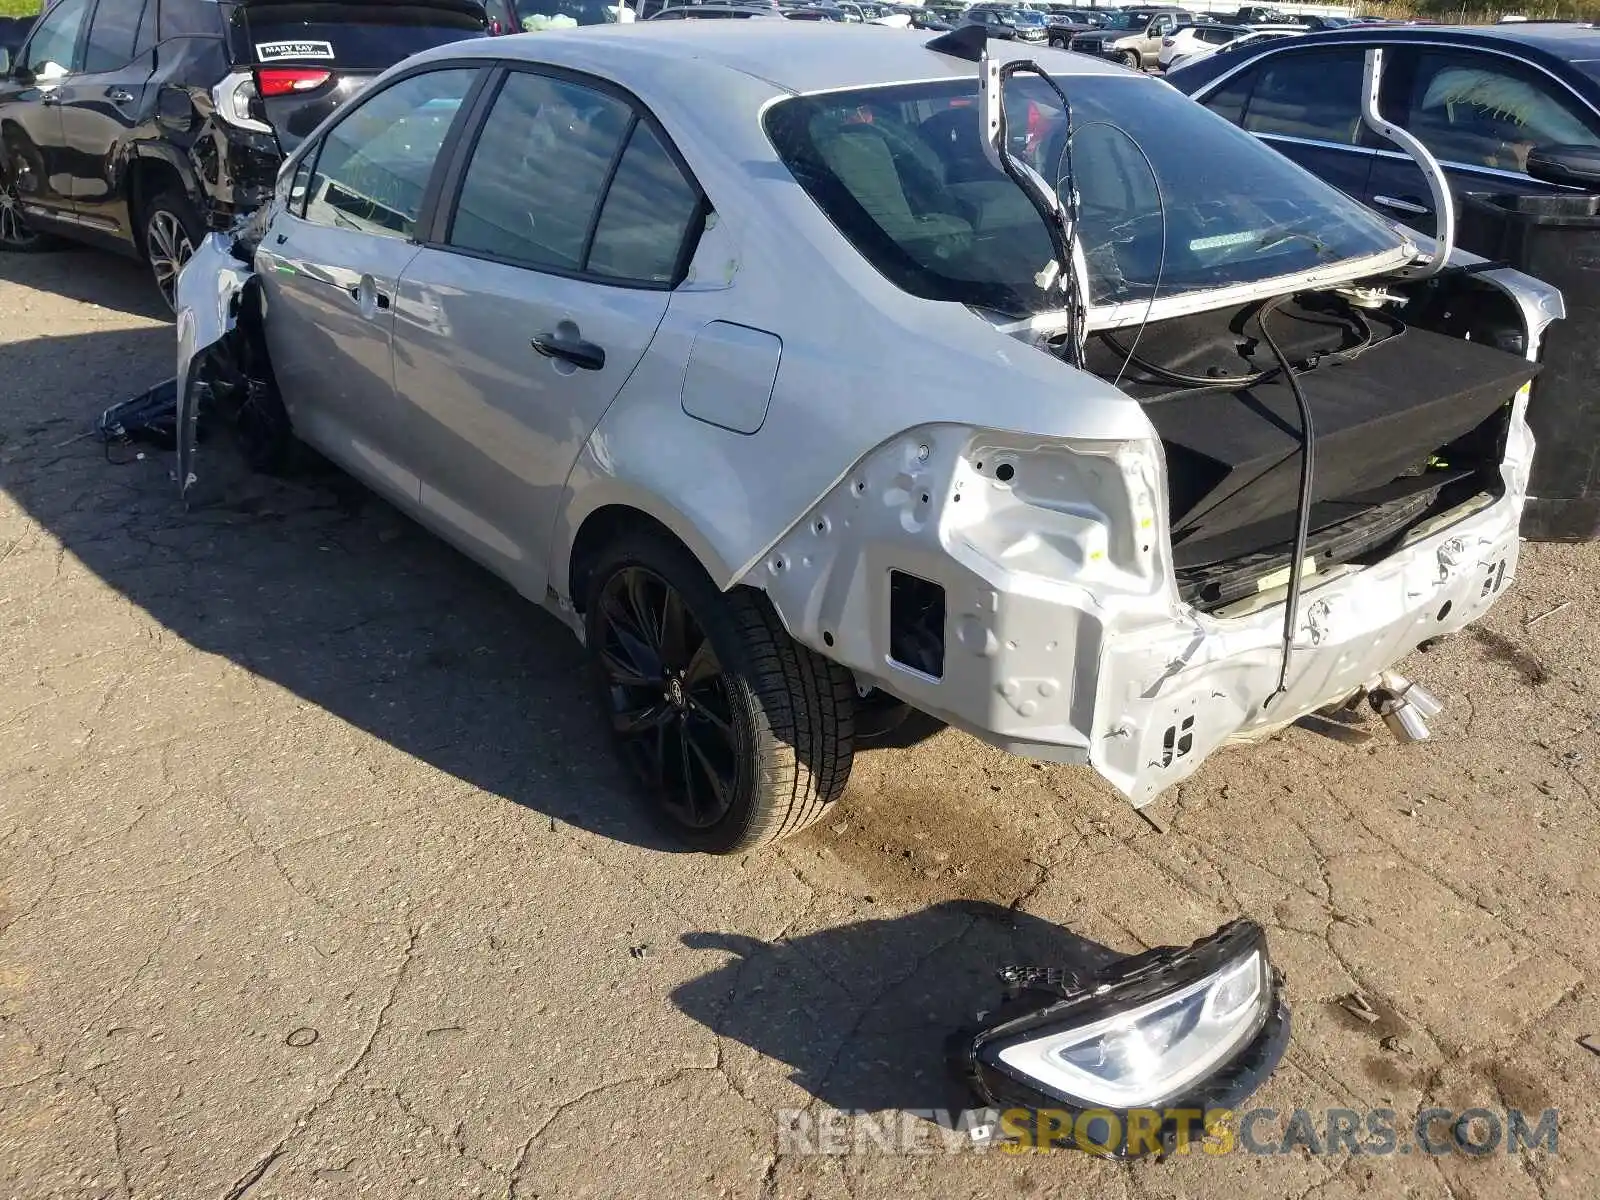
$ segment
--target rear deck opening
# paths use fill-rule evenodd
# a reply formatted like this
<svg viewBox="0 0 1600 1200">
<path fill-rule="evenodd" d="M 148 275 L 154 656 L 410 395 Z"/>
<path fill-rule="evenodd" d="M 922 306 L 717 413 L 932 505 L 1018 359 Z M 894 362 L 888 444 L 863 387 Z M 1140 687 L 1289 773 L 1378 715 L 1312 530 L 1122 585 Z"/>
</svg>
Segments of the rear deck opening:
<svg viewBox="0 0 1600 1200">
<path fill-rule="evenodd" d="M 1315 568 L 1380 559 L 1409 528 L 1480 493 L 1498 494 L 1511 399 L 1537 368 L 1508 349 L 1488 344 L 1457 328 L 1442 333 L 1462 308 L 1420 293 L 1401 309 L 1367 310 L 1334 293 L 1304 293 L 1286 301 L 1267 318 L 1272 335 L 1294 367 L 1313 416 L 1316 449 L 1307 556 Z M 1261 334 L 1260 303 L 1152 323 L 1134 343 L 1132 330 L 1104 334 L 1089 340 L 1089 368 L 1107 379 L 1122 374 L 1122 388 L 1141 402 L 1163 440 L 1167 463 L 1175 570 L 1183 599 L 1207 612 L 1284 583 L 1293 549 L 1299 492 L 1302 433 L 1293 391 Z"/>
</svg>

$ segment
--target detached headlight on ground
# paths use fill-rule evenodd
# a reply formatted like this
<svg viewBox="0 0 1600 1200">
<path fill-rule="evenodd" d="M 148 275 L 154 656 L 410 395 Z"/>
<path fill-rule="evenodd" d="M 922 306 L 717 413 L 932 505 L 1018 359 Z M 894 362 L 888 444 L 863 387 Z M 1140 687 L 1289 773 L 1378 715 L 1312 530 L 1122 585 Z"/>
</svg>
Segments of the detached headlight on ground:
<svg viewBox="0 0 1600 1200">
<path fill-rule="evenodd" d="M 1269 988 L 1262 955 L 1256 953 L 1172 994 L 1115 1017 L 1008 1045 L 997 1053 L 999 1063 L 1093 1107 L 1126 1108 L 1149 1105 L 1182 1090 L 1237 1050 L 1264 1022 L 1266 1011 L 1262 1002 Z"/>
<path fill-rule="evenodd" d="M 1087 980 L 1033 967 L 1002 973 L 1014 986 L 998 1013 L 959 1050 L 963 1072 L 985 1101 L 998 1107 L 1058 1108 L 1076 1112 L 1101 1111 L 1124 1118 L 1132 1110 L 1155 1110 L 1163 1116 L 1178 1109 L 1211 1109 L 1236 1105 L 1263 1083 L 1278 1063 L 1288 1038 L 1288 1012 L 1268 957 L 1264 932 L 1254 922 L 1238 921 L 1187 947 L 1162 947 L 1116 962 Z"/>
</svg>

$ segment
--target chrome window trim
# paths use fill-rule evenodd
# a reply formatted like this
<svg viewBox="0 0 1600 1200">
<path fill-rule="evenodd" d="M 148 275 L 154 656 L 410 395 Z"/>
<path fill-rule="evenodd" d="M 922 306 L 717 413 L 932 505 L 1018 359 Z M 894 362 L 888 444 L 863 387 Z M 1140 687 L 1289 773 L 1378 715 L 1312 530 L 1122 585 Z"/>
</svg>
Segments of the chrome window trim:
<svg viewBox="0 0 1600 1200">
<path fill-rule="evenodd" d="M 1409 156 L 1399 151 L 1351 145 L 1289 135 L 1244 130 L 1260 140 L 1268 142 L 1280 141 L 1314 148 L 1410 162 Z M 1525 173 L 1440 158 L 1441 164 L 1456 170 L 1502 179 L 1525 181 L 1532 178 Z"/>
</svg>

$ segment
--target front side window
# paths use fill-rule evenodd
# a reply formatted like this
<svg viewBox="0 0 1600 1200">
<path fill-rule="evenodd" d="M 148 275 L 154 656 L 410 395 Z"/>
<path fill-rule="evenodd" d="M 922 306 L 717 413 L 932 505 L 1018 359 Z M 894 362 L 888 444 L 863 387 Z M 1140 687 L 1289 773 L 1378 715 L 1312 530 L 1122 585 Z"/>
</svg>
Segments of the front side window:
<svg viewBox="0 0 1600 1200">
<path fill-rule="evenodd" d="M 396 238 L 412 238 L 434 163 L 463 101 L 478 74 L 474 68 L 454 68 L 409 77 L 364 100 L 325 135 L 306 191 L 305 219 L 314 223 Z"/>
<path fill-rule="evenodd" d="M 1243 112 L 1241 126 L 1252 133 L 1298 137 L 1348 146 L 1356 146 L 1361 127 L 1362 52 L 1354 50 L 1328 53 L 1276 55 L 1254 72 L 1255 83 Z"/>
<path fill-rule="evenodd" d="M 1552 145 L 1600 146 L 1594 120 L 1550 78 L 1502 56 L 1446 51 L 1420 53 L 1413 83 L 1406 127 L 1442 161 L 1525 173 L 1529 151 L 1537 147 Z"/>
<path fill-rule="evenodd" d="M 135 42 L 146 5 L 144 0 L 100 0 L 93 17 L 85 53 L 84 70 L 89 73 L 114 70 L 129 63 L 135 57 Z"/>
<path fill-rule="evenodd" d="M 1158 283 L 1160 296 L 1272 279 L 1400 249 L 1402 238 L 1371 212 L 1171 88 L 1132 76 L 1095 76 L 1073 79 L 1073 153 L 1092 303 L 1105 304 L 1150 298 Z M 890 280 L 911 294 L 1021 314 L 1056 306 L 1060 297 L 1040 291 L 1033 278 L 1053 256 L 1045 227 L 1019 188 L 989 163 L 981 145 L 975 79 L 859 90 L 787 99 L 769 108 L 765 127 L 782 161 L 849 243 Z M 1039 79 L 1019 76 L 1007 83 L 1014 151 L 1050 181 L 1061 181 L 1065 132 L 1060 103 Z M 1149 156 L 1160 184 L 1153 178 L 1134 142 Z"/>
<path fill-rule="evenodd" d="M 65 0 L 41 19 L 29 41 L 25 54 L 27 72 L 38 82 L 48 82 L 58 79 L 82 67 L 78 55 L 78 45 L 84 21 L 87 15 L 87 0 Z"/>
<path fill-rule="evenodd" d="M 632 118 L 631 108 L 621 100 L 577 84 L 519 71 L 508 78 L 489 114 L 464 178 L 448 241 L 453 246 L 533 265 L 574 272 L 582 269 L 593 215 Z"/>
</svg>

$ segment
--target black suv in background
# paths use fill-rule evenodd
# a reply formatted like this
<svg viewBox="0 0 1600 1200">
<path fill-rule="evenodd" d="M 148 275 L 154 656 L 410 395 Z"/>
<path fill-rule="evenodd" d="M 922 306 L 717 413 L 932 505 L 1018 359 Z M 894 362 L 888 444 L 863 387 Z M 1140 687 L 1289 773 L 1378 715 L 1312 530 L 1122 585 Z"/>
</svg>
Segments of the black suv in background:
<svg viewBox="0 0 1600 1200">
<path fill-rule="evenodd" d="M 0 250 L 31 251 L 59 236 L 143 257 L 170 305 L 177 272 L 203 234 L 256 207 L 270 192 L 280 161 L 336 107 L 383 69 L 427 47 L 488 32 L 481 0 L 122 0 L 58 0 L 36 23 L 18 52 L 0 57 Z"/>
</svg>

